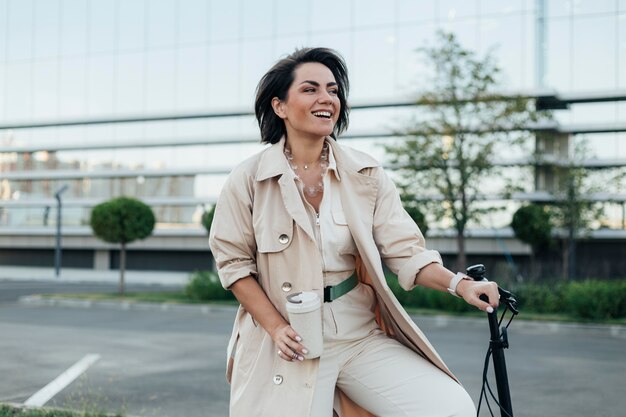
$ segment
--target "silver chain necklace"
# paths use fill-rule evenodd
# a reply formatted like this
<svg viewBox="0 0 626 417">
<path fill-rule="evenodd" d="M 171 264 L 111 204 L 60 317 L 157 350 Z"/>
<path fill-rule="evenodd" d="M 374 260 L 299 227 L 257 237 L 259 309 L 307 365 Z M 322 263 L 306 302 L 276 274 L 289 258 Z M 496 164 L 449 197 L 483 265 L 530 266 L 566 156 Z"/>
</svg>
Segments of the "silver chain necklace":
<svg viewBox="0 0 626 417">
<path fill-rule="evenodd" d="M 291 151 L 288 147 L 284 147 L 284 154 L 287 159 L 290 166 L 296 174 L 296 176 L 303 184 L 303 190 L 306 196 L 311 197 L 316 197 L 321 192 L 323 192 L 324 188 L 323 179 L 327 171 L 329 165 L 328 158 L 329 147 L 327 142 L 325 141 L 320 155 L 319 164 L 321 168 L 321 172 L 316 185 L 309 186 L 303 182 L 298 172 L 300 167 L 293 162 L 293 155 Z M 311 166 L 305 163 L 302 168 L 304 171 L 308 171 Z"/>
</svg>

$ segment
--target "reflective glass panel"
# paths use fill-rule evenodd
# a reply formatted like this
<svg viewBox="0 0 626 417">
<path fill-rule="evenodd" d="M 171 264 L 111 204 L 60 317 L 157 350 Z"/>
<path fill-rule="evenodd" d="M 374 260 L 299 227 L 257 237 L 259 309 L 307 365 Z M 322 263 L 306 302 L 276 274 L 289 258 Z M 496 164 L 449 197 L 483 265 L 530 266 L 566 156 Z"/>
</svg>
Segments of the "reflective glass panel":
<svg viewBox="0 0 626 417">
<path fill-rule="evenodd" d="M 89 50 L 91 53 L 98 52 L 112 52 L 115 48 L 116 8 L 115 3 L 108 0 L 92 0 L 89 4 L 89 25 L 88 29 L 89 39 Z"/>
<path fill-rule="evenodd" d="M 146 3 L 147 7 L 147 45 L 149 48 L 162 47 L 170 47 L 175 44 L 176 36 L 177 0 L 160 0 L 158 1 L 149 1 Z"/>
<path fill-rule="evenodd" d="M 61 48 L 61 55 L 66 56 L 86 53 L 87 48 L 88 34 L 87 24 L 89 16 L 87 7 L 89 2 L 82 0 L 63 0 L 61 11 L 62 11 L 60 24 Z"/>
<path fill-rule="evenodd" d="M 56 0 L 46 1 L 48 0 L 38 0 L 34 3 L 35 7 L 34 22 L 35 27 L 34 34 L 34 58 L 55 57 L 59 55 L 60 49 L 59 29 L 61 18 L 61 13 L 60 2 Z M 15 35 L 8 34 L 10 37 Z"/>
<path fill-rule="evenodd" d="M 7 25 L 6 30 L 8 34 L 7 55 L 7 60 L 11 61 L 23 59 L 30 59 L 32 50 L 33 40 L 33 0 L 23 0 L 17 1 L 13 0 L 8 3 Z"/>
<path fill-rule="evenodd" d="M 573 51 L 573 59 L 571 63 L 573 76 L 572 88 L 578 90 L 589 90 L 593 89 L 608 90 L 616 87 L 617 82 L 616 49 L 616 33 L 615 18 L 612 16 L 602 17 L 576 18 L 573 23 L 573 40 L 575 47 Z"/>
<path fill-rule="evenodd" d="M 176 50 L 172 49 L 154 50 L 147 52 L 146 71 L 145 107 L 148 112 L 156 113 L 163 112 L 172 112 L 176 107 L 176 93 L 175 89 L 176 85 L 177 55 Z"/>
</svg>

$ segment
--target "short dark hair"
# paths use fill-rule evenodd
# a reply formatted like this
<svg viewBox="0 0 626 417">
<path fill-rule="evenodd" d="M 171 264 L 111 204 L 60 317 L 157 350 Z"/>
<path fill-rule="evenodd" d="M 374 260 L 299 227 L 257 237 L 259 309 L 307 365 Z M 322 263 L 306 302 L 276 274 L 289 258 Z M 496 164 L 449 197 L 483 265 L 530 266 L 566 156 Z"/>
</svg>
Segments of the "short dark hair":
<svg viewBox="0 0 626 417">
<path fill-rule="evenodd" d="M 339 117 L 331 135 L 334 139 L 347 128 L 349 120 L 349 108 L 347 102 L 349 90 L 349 83 L 345 61 L 337 52 L 330 48 L 305 48 L 299 49 L 276 63 L 260 80 L 256 90 L 255 113 L 261 132 L 261 142 L 273 144 L 278 142 L 286 132 L 284 121 L 273 111 L 272 101 L 275 96 L 280 100 L 285 100 L 290 86 L 294 80 L 294 72 L 301 64 L 313 62 L 325 65 L 332 73 L 338 85 L 338 96 L 341 106 Z"/>
</svg>

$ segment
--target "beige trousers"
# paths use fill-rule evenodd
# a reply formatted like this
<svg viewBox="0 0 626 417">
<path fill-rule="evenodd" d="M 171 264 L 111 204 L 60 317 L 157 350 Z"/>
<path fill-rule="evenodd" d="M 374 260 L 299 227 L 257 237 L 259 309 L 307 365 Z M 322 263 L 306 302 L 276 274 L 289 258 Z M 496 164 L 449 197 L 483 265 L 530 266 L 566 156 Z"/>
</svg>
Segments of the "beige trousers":
<svg viewBox="0 0 626 417">
<path fill-rule="evenodd" d="M 378 417 L 449 417 L 453 416 L 472 417 L 476 415 L 476 409 L 470 397 L 463 387 L 429 362 L 395 340 L 388 337 L 377 327 L 372 310 L 373 296 L 369 287 L 361 284 L 353 290 L 336 301 L 324 304 L 324 352 L 320 360 L 319 376 L 316 385 L 310 417 L 332 417 L 335 386 L 339 388 L 354 401 Z"/>
</svg>

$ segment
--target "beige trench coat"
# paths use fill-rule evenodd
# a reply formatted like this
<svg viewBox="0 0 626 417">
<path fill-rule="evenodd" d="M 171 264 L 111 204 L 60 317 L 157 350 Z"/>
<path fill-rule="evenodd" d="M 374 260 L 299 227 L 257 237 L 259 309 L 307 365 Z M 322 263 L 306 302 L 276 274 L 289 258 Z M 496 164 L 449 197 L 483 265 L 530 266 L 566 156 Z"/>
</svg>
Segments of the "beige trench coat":
<svg viewBox="0 0 626 417">
<path fill-rule="evenodd" d="M 323 296 L 322 258 L 315 242 L 315 235 L 295 183 L 282 175 L 290 169 L 283 154 L 284 139 L 242 163 L 232 171 L 219 197 L 211 230 L 210 246 L 216 261 L 222 285 L 227 288 L 237 280 L 251 275 L 256 278 L 275 307 L 286 319 L 285 297 L 292 292 L 314 291 Z M 414 288 L 415 275 L 425 266 L 442 260 L 437 252 L 426 249 L 422 234 L 403 208 L 394 184 L 375 160 L 364 153 L 339 145 L 336 141 L 329 139 L 337 164 L 343 213 L 332 213 L 337 227 L 348 227 L 354 239 L 360 256 L 357 260 L 357 271 L 360 280 L 373 288 L 377 298 L 377 321 L 385 332 L 428 360 L 456 380 L 424 335 L 400 305 L 386 283 L 381 260 L 396 274 L 402 287 L 407 290 Z M 278 357 L 271 336 L 240 306 L 236 317 L 227 355 L 227 378 L 231 385 L 230 417 L 257 417 L 308 416 L 316 383 L 319 360 L 306 360 L 302 362 L 287 362 Z M 341 417 L 372 416 L 337 390 L 335 398 L 335 413 Z"/>
</svg>

